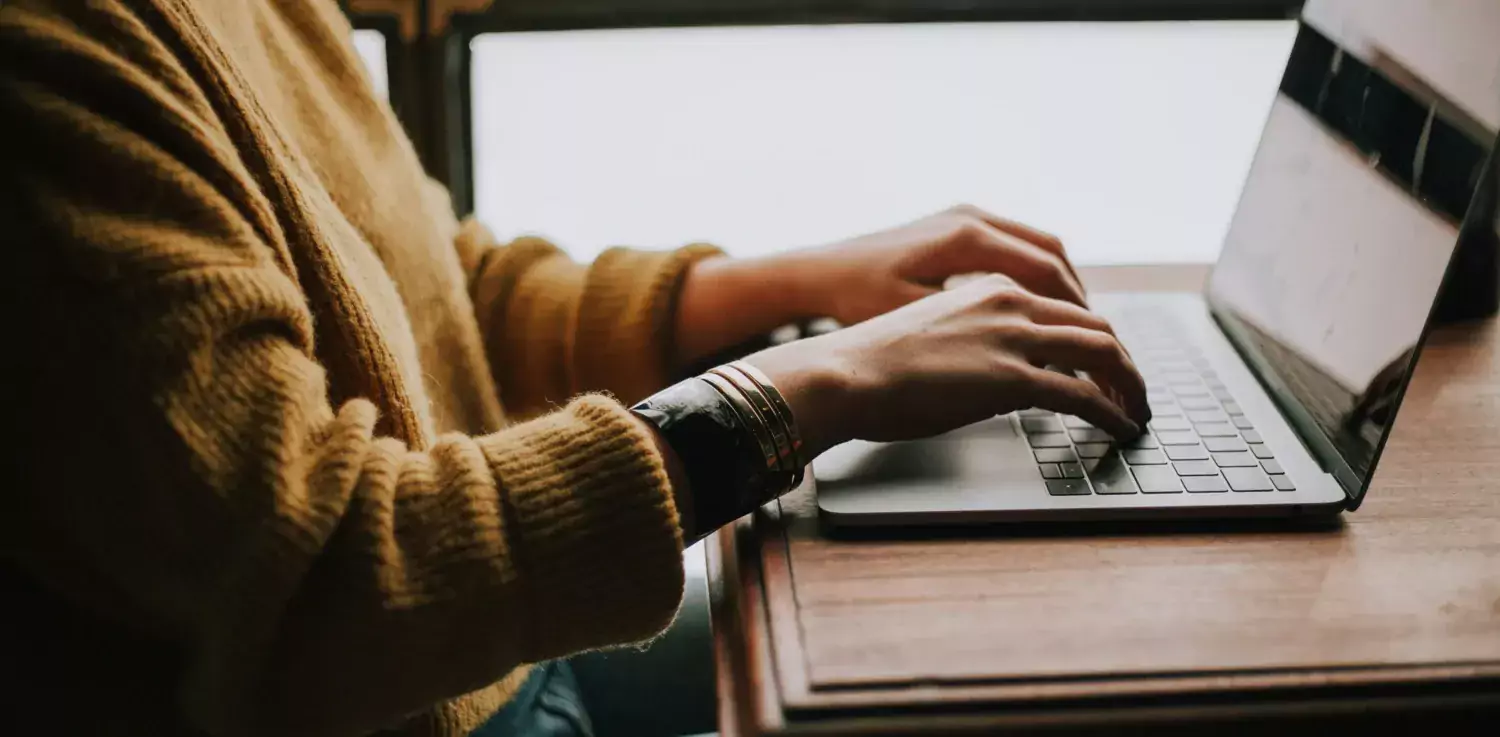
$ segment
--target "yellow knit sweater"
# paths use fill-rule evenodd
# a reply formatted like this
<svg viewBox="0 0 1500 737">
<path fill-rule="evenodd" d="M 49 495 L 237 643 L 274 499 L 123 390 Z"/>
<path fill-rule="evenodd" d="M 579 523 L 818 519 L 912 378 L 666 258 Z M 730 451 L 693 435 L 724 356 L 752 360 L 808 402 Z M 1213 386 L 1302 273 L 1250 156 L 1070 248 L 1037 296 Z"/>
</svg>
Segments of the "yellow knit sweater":
<svg viewBox="0 0 1500 737">
<path fill-rule="evenodd" d="M 389 726 L 407 734 L 462 734 L 494 712 L 534 662 L 649 636 L 670 622 L 681 593 L 681 534 L 659 456 L 619 403 L 592 390 L 633 401 L 665 383 L 674 295 L 687 265 L 710 249 L 654 254 L 615 250 L 584 268 L 537 239 L 499 245 L 479 225 L 457 222 L 443 190 L 428 181 L 388 108 L 375 97 L 349 43 L 350 29 L 332 0 L 5 0 L 0 3 L 0 237 L 4 243 L 8 442 L 0 546 L 0 734 L 117 735 L 243 734 L 351 735 Z"/>
</svg>

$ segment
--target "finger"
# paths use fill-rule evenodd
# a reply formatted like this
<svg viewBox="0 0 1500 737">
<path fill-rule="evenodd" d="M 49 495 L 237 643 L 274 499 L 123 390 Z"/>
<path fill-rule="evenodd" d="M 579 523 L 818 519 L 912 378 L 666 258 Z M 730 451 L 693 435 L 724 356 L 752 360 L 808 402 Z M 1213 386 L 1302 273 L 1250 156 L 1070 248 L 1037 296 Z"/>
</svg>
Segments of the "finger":
<svg viewBox="0 0 1500 737">
<path fill-rule="evenodd" d="M 1024 240 L 983 223 L 976 223 L 973 242 L 966 244 L 964 256 L 956 266 L 966 271 L 986 271 L 1006 274 L 1029 290 L 1040 295 L 1068 301 L 1086 307 L 1086 300 L 1081 286 L 1064 261 L 1055 255 Z"/>
<path fill-rule="evenodd" d="M 1038 296 L 1027 304 L 1027 315 L 1034 322 L 1041 325 L 1070 325 L 1115 335 L 1113 327 L 1106 319 L 1094 312 L 1067 301 Z"/>
<path fill-rule="evenodd" d="M 1141 425 L 1132 420 L 1118 405 L 1108 399 L 1097 385 L 1083 379 L 1043 369 L 1027 369 L 1026 378 L 1032 389 L 1033 403 L 1036 407 L 1078 417 L 1122 440 L 1132 439 L 1142 434 Z"/>
<path fill-rule="evenodd" d="M 1092 311 L 1064 301 L 1037 296 L 1027 305 L 1028 315 L 1036 324 L 1051 325 L 1074 325 L 1118 336 L 1109 321 Z M 1138 371 L 1133 362 L 1133 357 L 1128 347 L 1121 343 L 1121 347 L 1132 362 L 1132 368 Z"/>
<path fill-rule="evenodd" d="M 1071 275 L 1081 283 L 1075 268 L 1066 253 L 1065 246 L 1058 236 L 1022 223 L 995 215 L 983 209 L 970 205 L 960 205 L 956 210 L 961 213 L 978 219 L 1001 231 L 1023 239 L 1053 254 L 1062 260 Z"/>
<path fill-rule="evenodd" d="M 1115 337 L 1107 333 L 1075 326 L 1038 326 L 1027 338 L 1026 353 L 1031 360 L 1088 372 L 1091 377 L 1119 393 L 1121 406 L 1138 422 L 1150 421 L 1150 410 L 1146 395 L 1145 382 L 1126 352 Z"/>
<path fill-rule="evenodd" d="M 1014 287 L 1020 287 L 1015 281 L 1006 275 L 992 272 L 968 272 L 949 276 L 943 282 L 942 289 L 947 290 L 956 289 L 983 279 L 989 279 L 993 283 L 1002 282 Z"/>
</svg>

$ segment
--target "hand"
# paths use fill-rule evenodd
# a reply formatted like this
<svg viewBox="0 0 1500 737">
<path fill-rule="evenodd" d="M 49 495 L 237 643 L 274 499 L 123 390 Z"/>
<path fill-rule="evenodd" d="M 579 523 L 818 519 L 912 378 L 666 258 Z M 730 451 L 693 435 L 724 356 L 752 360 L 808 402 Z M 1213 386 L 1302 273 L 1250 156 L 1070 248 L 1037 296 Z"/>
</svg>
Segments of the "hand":
<svg viewBox="0 0 1500 737">
<path fill-rule="evenodd" d="M 1072 302 L 1038 295 L 1002 276 L 988 276 L 919 300 L 881 316 L 837 332 L 772 348 L 746 359 L 769 375 L 787 399 L 811 456 L 849 439 L 891 441 L 931 436 L 1004 413 L 1035 406 L 1077 416 L 1120 438 L 1135 437 L 1150 417 L 1143 380 L 1106 321 Z M 1090 380 L 1049 370 L 1048 365 L 1089 372 Z"/>
<path fill-rule="evenodd" d="M 1058 238 L 1025 225 L 999 217 L 969 205 L 961 205 L 904 226 L 805 251 L 789 256 L 797 262 L 790 272 L 805 276 L 802 290 L 823 297 L 820 312 L 848 326 L 874 317 L 941 290 L 951 277 L 977 273 L 1002 273 L 1032 292 L 1086 307 L 1085 291 Z"/>
<path fill-rule="evenodd" d="M 1003 273 L 1034 293 L 1085 306 L 1085 293 L 1059 239 L 1053 236 L 965 204 L 904 226 L 829 245 L 751 259 L 714 259 L 697 264 L 685 282 L 679 302 L 674 361 L 679 367 L 785 324 L 816 317 L 832 317 L 846 325 L 862 322 L 942 290 L 952 277 L 978 273 Z"/>
</svg>

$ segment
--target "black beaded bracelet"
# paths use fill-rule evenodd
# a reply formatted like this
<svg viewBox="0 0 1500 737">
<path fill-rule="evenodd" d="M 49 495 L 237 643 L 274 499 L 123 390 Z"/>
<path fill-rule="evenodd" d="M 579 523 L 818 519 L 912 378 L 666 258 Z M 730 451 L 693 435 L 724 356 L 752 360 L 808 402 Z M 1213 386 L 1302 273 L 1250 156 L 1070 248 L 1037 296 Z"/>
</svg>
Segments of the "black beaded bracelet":
<svg viewBox="0 0 1500 737">
<path fill-rule="evenodd" d="M 655 426 L 679 458 L 691 489 L 693 512 L 693 530 L 684 530 L 691 537 L 711 532 L 751 512 L 790 488 L 793 475 L 774 464 L 769 466 L 755 425 L 756 419 L 743 417 L 728 397 L 699 376 L 677 383 L 630 408 L 633 413 Z"/>
</svg>

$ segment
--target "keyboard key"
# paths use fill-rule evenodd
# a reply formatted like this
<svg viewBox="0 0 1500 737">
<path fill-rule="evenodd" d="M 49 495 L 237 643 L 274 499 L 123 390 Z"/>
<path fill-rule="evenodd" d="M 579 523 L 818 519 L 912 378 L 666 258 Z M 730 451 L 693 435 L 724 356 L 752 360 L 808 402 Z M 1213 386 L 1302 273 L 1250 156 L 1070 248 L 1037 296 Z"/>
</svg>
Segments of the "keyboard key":
<svg viewBox="0 0 1500 737">
<path fill-rule="evenodd" d="M 1196 410 L 1198 411 L 1188 411 L 1187 416 L 1189 420 L 1195 423 L 1210 422 L 1225 422 L 1230 421 L 1228 417 L 1222 410 Z"/>
<path fill-rule="evenodd" d="M 1078 479 L 1084 477 L 1084 471 L 1081 464 L 1077 462 L 1067 462 L 1059 464 L 1062 477 L 1070 479 Z"/>
<path fill-rule="evenodd" d="M 1178 478 L 1173 470 L 1164 466 L 1144 466 L 1132 469 L 1140 489 L 1143 493 L 1179 493 L 1183 491 L 1182 483 Z"/>
<path fill-rule="evenodd" d="M 1071 446 L 1070 440 L 1067 434 L 1060 432 L 1053 433 L 1040 433 L 1028 435 L 1028 439 L 1032 448 L 1066 448 Z"/>
<path fill-rule="evenodd" d="M 1045 484 L 1049 494 L 1055 496 L 1091 495 L 1087 480 L 1081 479 L 1061 479 L 1059 480 L 1046 480 Z"/>
<path fill-rule="evenodd" d="M 1088 422 L 1075 416 L 1064 416 L 1061 418 L 1065 427 L 1072 429 L 1083 429 L 1093 427 Z"/>
<path fill-rule="evenodd" d="M 1238 492 L 1269 491 L 1274 488 L 1264 473 L 1258 468 L 1225 468 L 1223 473 L 1232 490 Z"/>
<path fill-rule="evenodd" d="M 1211 457 L 1208 452 L 1203 446 L 1197 445 L 1181 445 L 1177 446 L 1169 446 L 1165 447 L 1165 453 L 1170 460 L 1176 461 L 1199 460 L 1207 460 Z"/>
<path fill-rule="evenodd" d="M 1158 465 L 1167 463 L 1167 456 L 1160 450 L 1127 449 L 1122 451 L 1122 455 L 1127 463 L 1133 466 L 1140 465 Z"/>
<path fill-rule="evenodd" d="M 1235 415 L 1244 414 L 1240 406 L 1237 402 L 1231 401 L 1225 401 L 1223 405 L 1224 410 L 1230 414 Z"/>
<path fill-rule="evenodd" d="M 1061 432 L 1064 428 L 1059 418 L 1053 416 L 1051 417 L 1023 417 L 1021 421 L 1025 432 L 1031 433 Z"/>
<path fill-rule="evenodd" d="M 1219 474 L 1219 469 L 1215 464 L 1209 461 L 1182 461 L 1171 464 L 1179 476 L 1215 476 Z"/>
<path fill-rule="evenodd" d="M 1075 462 L 1079 459 L 1071 448 L 1050 448 L 1048 449 L 1038 449 L 1033 452 L 1035 458 L 1038 463 L 1054 463 Z"/>
<path fill-rule="evenodd" d="M 1183 431 L 1192 429 L 1192 424 L 1186 419 L 1178 417 L 1165 417 L 1153 419 L 1151 423 L 1152 429 L 1159 431 Z"/>
<path fill-rule="evenodd" d="M 1222 468 L 1239 467 L 1258 467 L 1259 463 L 1250 452 L 1222 452 L 1213 454 L 1213 459 L 1217 465 Z"/>
<path fill-rule="evenodd" d="M 1050 417 L 1055 415 L 1055 413 L 1049 410 L 1034 408 L 1028 408 L 1030 409 L 1021 410 L 1018 414 L 1022 417 Z"/>
<path fill-rule="evenodd" d="M 1173 386 L 1174 392 L 1178 397 L 1209 397 L 1210 393 L 1209 389 L 1201 385 L 1193 385 L 1189 386 Z"/>
<path fill-rule="evenodd" d="M 1247 417 L 1240 415 L 1236 415 L 1231 418 L 1231 420 L 1234 426 L 1242 430 L 1254 430 L 1254 425 Z"/>
<path fill-rule="evenodd" d="M 1204 397 L 1184 397 L 1179 400 L 1178 404 L 1186 410 L 1202 410 L 1215 409 L 1219 408 L 1218 402 L 1212 398 Z"/>
<path fill-rule="evenodd" d="M 1273 459 L 1268 459 L 1261 462 L 1261 466 L 1266 473 L 1274 475 L 1284 474 L 1285 472 L 1280 463 Z"/>
<path fill-rule="evenodd" d="M 1257 458 L 1264 459 L 1268 459 L 1273 458 L 1273 454 L 1267 445 L 1259 443 L 1249 444 L 1249 449 Z"/>
<path fill-rule="evenodd" d="M 1223 478 L 1218 476 L 1196 476 L 1182 478 L 1182 480 L 1188 492 L 1198 493 L 1228 492 L 1228 486 Z"/>
<path fill-rule="evenodd" d="M 1234 437 L 1208 437 L 1204 439 L 1204 443 L 1208 450 L 1214 452 L 1235 452 L 1247 450 L 1247 446 L 1244 441 Z"/>
<path fill-rule="evenodd" d="M 1149 402 L 1149 406 L 1153 417 L 1170 417 L 1181 416 L 1182 410 L 1179 406 L 1172 404 L 1153 402 Z"/>
<path fill-rule="evenodd" d="M 1234 427 L 1225 423 L 1201 423 L 1196 426 L 1196 430 L 1200 436 L 1207 438 L 1214 437 L 1235 437 L 1238 433 Z"/>
<path fill-rule="evenodd" d="M 1198 439 L 1196 434 L 1191 431 L 1169 431 L 1156 433 L 1157 440 L 1164 446 L 1177 445 L 1194 445 L 1198 444 Z"/>
<path fill-rule="evenodd" d="M 1138 488 L 1129 470 L 1117 454 L 1091 461 L 1086 468 L 1095 493 L 1101 495 L 1132 494 L 1137 493 Z"/>
<path fill-rule="evenodd" d="M 1154 390 L 1148 389 L 1147 394 L 1147 398 L 1148 402 L 1169 404 L 1175 401 L 1173 394 L 1169 391 L 1165 390 Z"/>
<path fill-rule="evenodd" d="M 1211 389 L 1212 395 L 1217 399 L 1224 402 L 1232 401 L 1233 397 L 1226 388 L 1220 386 Z"/>
<path fill-rule="evenodd" d="M 1110 435 L 1104 431 L 1092 427 L 1090 428 L 1069 430 L 1069 435 L 1075 443 L 1081 443 L 1110 442 L 1112 439 Z"/>
<path fill-rule="evenodd" d="M 1059 479 L 1064 477 L 1058 464 L 1048 464 L 1040 464 L 1039 469 L 1041 474 L 1044 479 Z"/>
<path fill-rule="evenodd" d="M 1143 434 L 1132 440 L 1121 443 L 1121 447 L 1131 449 L 1154 449 L 1159 447 L 1159 444 L 1155 438 L 1148 434 Z"/>
<path fill-rule="evenodd" d="M 1271 475 L 1270 479 L 1277 490 L 1284 491 L 1296 491 L 1295 486 L 1288 476 L 1282 475 Z"/>
<path fill-rule="evenodd" d="M 1170 385 L 1176 386 L 1185 385 L 1196 385 L 1200 383 L 1199 375 L 1195 372 L 1166 372 L 1162 374 L 1163 379 Z"/>
<path fill-rule="evenodd" d="M 1077 452 L 1080 458 L 1087 459 L 1104 457 L 1109 451 L 1111 447 L 1109 443 L 1083 443 L 1076 446 Z"/>
<path fill-rule="evenodd" d="M 1247 430 L 1242 433 L 1243 439 L 1248 443 L 1263 443 L 1264 441 L 1259 433 L 1253 430 Z"/>
</svg>

